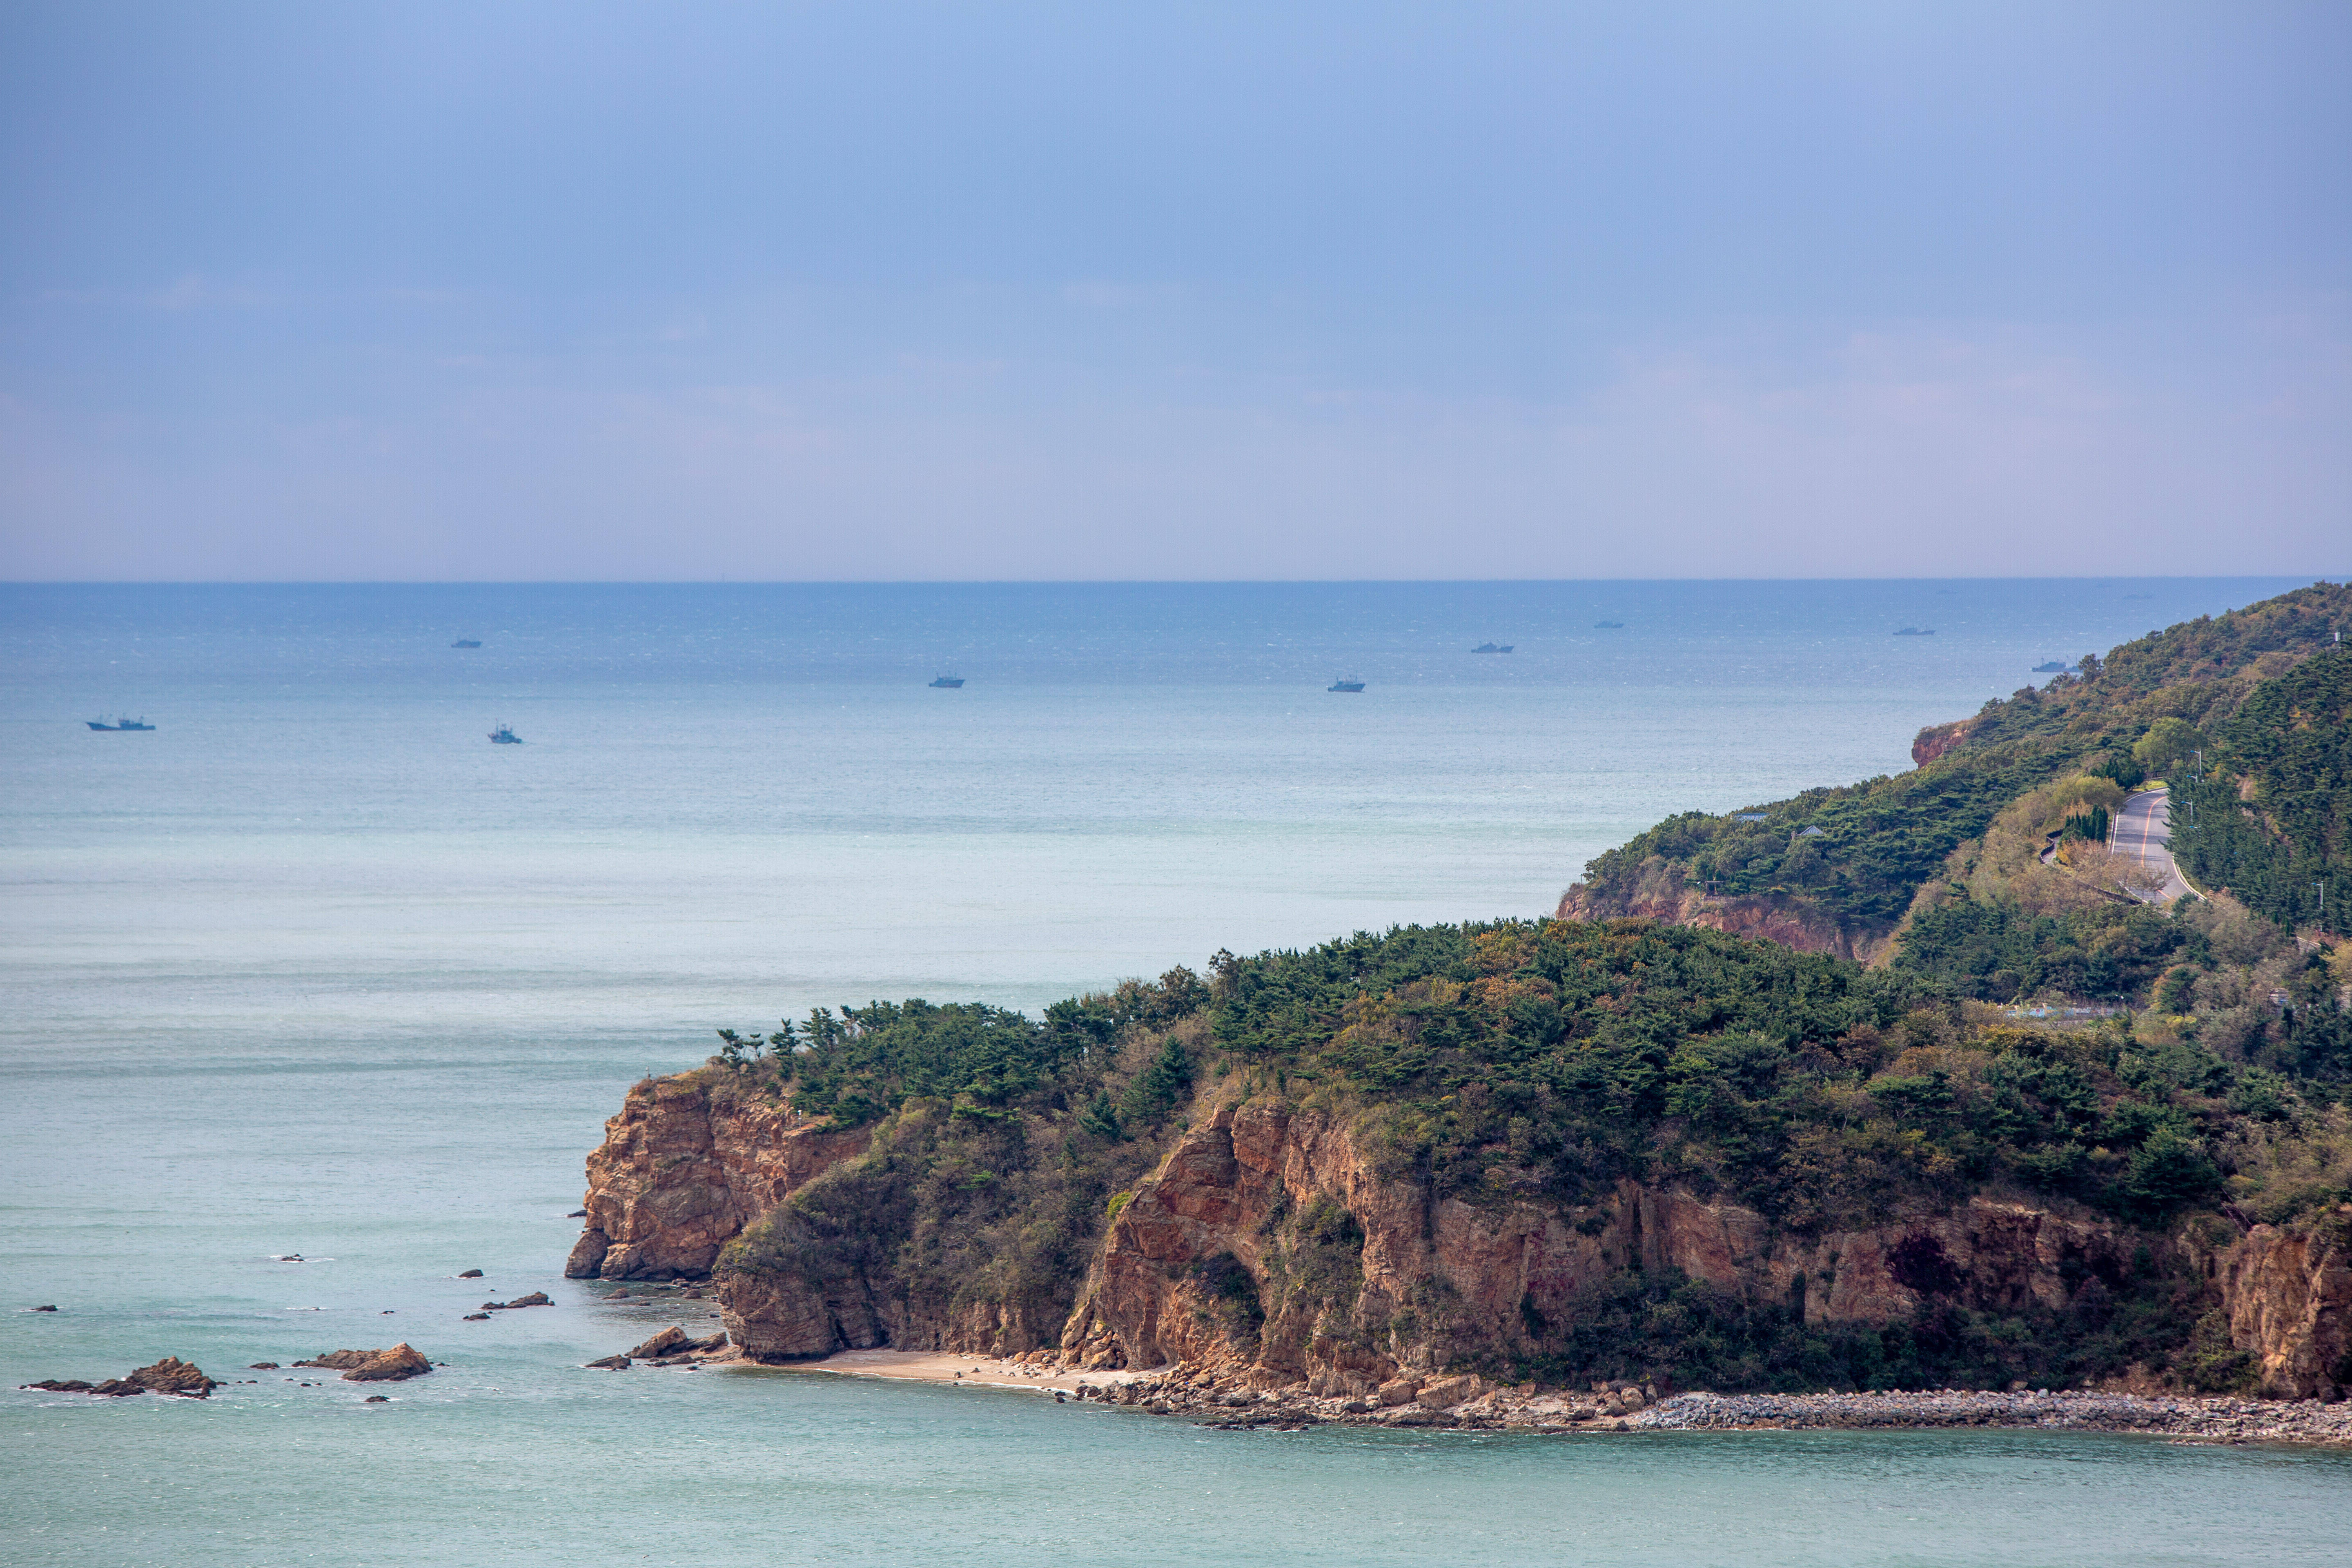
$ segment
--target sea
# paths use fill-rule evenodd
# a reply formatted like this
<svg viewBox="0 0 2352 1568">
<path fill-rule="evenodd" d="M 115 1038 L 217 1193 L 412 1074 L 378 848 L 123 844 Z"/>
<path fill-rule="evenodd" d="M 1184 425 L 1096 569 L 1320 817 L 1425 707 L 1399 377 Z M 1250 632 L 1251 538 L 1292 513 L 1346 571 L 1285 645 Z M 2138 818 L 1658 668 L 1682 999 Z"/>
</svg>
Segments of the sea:
<svg viewBox="0 0 2352 1568">
<path fill-rule="evenodd" d="M 1111 1407 L 780 1369 L 589 1371 L 669 1321 L 701 1329 L 709 1303 L 562 1280 L 587 1154 L 632 1080 L 703 1060 L 714 1032 L 878 998 L 975 999 L 1023 1009 L 1178 964 L 1416 922 L 1545 915 L 1591 858 L 1674 812 L 1721 812 L 1908 767 L 1912 735 L 2029 683 L 2032 669 L 2296 585 L 2235 580 L 863 585 L 0 585 L 0 1559 L 14 1564 L 952 1563 L 2341 1563 L 2352 1556 L 2352 1455 L 2046 1433 L 1634 1435 L 1597 1438 L 1320 1430 L 1232 1434 Z M 210 1401 L 46 1394 L 20 1383 L 117 1375 L 170 1353 L 226 1381 Z M 404 1341 L 442 1363 L 429 1377 L 378 1389 L 256 1363 Z M 464 1321 L 483 1301 L 533 1290 L 555 1305 Z"/>
</svg>

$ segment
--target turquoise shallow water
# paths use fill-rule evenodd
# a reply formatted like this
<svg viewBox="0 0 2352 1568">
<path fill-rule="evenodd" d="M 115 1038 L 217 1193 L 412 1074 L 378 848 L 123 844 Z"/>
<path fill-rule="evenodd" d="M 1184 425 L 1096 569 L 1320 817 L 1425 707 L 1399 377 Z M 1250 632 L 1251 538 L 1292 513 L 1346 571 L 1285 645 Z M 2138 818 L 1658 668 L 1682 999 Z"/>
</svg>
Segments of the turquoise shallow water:
<svg viewBox="0 0 2352 1568">
<path fill-rule="evenodd" d="M 0 589 L 0 1557 L 22 1563 L 954 1562 L 2339 1563 L 2352 1467 L 2343 1457 L 2034 1435 L 1651 1436 L 1601 1441 L 1213 1433 L 1128 1412 L 787 1373 L 595 1373 L 579 1367 L 680 1316 L 673 1303 L 611 1302 L 559 1278 L 585 1152 L 632 1078 L 699 1060 L 714 1026 L 909 992 L 1024 1005 L 1231 947 L 1309 942 L 1394 920 L 1540 913 L 1587 858 L 1672 809 L 1721 809 L 1904 765 L 1910 733 L 2022 682 L 2024 668 L 2284 586 L 2235 584 L 1447 585 L 1270 589 Z M 449 1364 L 371 1407 L 359 1385 L 298 1386 L 244 1365 L 399 1338 Z M 256 1380 L 202 1404 L 47 1397 L 14 1389 L 29 1377 L 112 1375 L 168 1352 Z M 536 1288 L 558 1305 L 466 1324 L 464 1310 Z M 159 722 L 151 735 L 92 735 L 81 719 L 124 707 Z M 1519 644 L 1509 662 L 1465 652 L 1488 636 Z M 951 664 L 972 684 L 941 694 L 921 683 Z M 1337 673 L 1367 678 L 1361 700 L 1322 692 Z M 487 744 L 505 719 L 528 744 Z"/>
</svg>

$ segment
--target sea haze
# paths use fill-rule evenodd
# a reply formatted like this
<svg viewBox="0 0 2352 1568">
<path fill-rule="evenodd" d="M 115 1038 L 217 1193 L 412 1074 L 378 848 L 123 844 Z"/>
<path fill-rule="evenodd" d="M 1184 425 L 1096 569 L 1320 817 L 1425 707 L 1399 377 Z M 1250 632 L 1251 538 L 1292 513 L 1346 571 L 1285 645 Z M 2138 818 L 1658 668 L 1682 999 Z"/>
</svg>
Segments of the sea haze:
<svg viewBox="0 0 2352 1568">
<path fill-rule="evenodd" d="M 925 586 L 0 587 L 0 1247 L 10 1260 L 0 1328 L 0 1417 L 18 1468 L 0 1504 L 11 1560 L 28 1563 L 475 1562 L 483 1554 L 707 1564 L 791 1561 L 1158 1562 L 2006 1561 L 2325 1561 L 2352 1470 L 2341 1458 L 2196 1451 L 2079 1437 L 1685 1437 L 1618 1445 L 1202 1433 L 1127 1413 L 780 1373 L 595 1373 L 578 1367 L 677 1318 L 677 1308 L 611 1303 L 558 1278 L 587 1152 L 634 1078 L 698 1062 L 718 1027 L 908 994 L 1026 1007 L 1175 963 L 1410 921 L 1544 914 L 1589 858 L 1674 811 L 1724 810 L 1906 767 L 1911 735 L 2025 684 L 2031 669 L 2294 585 L 2242 579 L 1986 583 Z M 371 1409 L 356 1387 L 302 1388 L 244 1365 L 399 1338 L 449 1365 Z M 17 1394 L 28 1378 L 114 1375 L 168 1352 L 259 1382 L 199 1405 Z M 537 1288 L 557 1307 L 463 1323 L 473 1304 Z M 1670 1497 L 1692 1550 L 1635 1526 Z M 97 734 L 87 719 L 143 714 L 152 732 Z"/>
</svg>

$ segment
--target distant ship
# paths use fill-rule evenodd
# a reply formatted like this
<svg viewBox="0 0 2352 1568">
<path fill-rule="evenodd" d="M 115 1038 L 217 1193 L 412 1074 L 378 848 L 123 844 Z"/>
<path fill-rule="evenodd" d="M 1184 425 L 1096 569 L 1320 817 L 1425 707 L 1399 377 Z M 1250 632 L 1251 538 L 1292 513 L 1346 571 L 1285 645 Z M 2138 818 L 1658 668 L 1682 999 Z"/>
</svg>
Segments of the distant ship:
<svg viewBox="0 0 2352 1568">
<path fill-rule="evenodd" d="M 518 744 L 522 743 L 521 738 L 513 731 L 510 725 L 502 723 L 490 732 L 489 738 L 494 744 Z"/>
<path fill-rule="evenodd" d="M 101 720 L 86 721 L 91 731 L 152 731 L 156 727 L 141 720 L 124 718 L 113 723 Z"/>
<path fill-rule="evenodd" d="M 1478 646 L 1471 651 L 1475 653 L 1485 654 L 1507 654 L 1514 651 L 1514 645 L 1498 645 L 1490 641 Z"/>
<path fill-rule="evenodd" d="M 1623 629 L 1624 623 L 1612 620 L 1605 620 L 1595 624 L 1595 629 Z"/>
<path fill-rule="evenodd" d="M 1924 629 L 1906 626 L 1896 631 L 1892 635 L 1899 637 L 1914 637 L 1937 635 L 1933 628 Z"/>
<path fill-rule="evenodd" d="M 2032 673 L 2064 673 L 2071 668 L 2063 662 L 2053 660 L 2032 667 Z"/>
<path fill-rule="evenodd" d="M 453 648 L 464 649 L 478 648 L 483 646 L 478 639 L 459 639 L 455 641 L 449 646 Z"/>
<path fill-rule="evenodd" d="M 1343 679 L 1337 680 L 1326 689 L 1331 692 L 1339 692 L 1360 693 L 1365 689 L 1365 681 Z"/>
<path fill-rule="evenodd" d="M 959 689 L 965 684 L 964 678 L 948 675 L 940 675 L 928 684 L 931 689 Z"/>
</svg>

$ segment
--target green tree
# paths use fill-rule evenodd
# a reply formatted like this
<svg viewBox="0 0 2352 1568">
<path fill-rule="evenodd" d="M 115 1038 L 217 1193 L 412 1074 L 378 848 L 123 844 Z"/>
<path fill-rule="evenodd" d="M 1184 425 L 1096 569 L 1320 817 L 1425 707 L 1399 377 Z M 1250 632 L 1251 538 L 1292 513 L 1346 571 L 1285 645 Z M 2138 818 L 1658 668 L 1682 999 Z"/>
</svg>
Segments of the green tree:
<svg viewBox="0 0 2352 1568">
<path fill-rule="evenodd" d="M 2157 720 L 2132 749 L 2134 756 L 2151 777 L 2167 777 L 2209 742 L 2195 727 L 2178 718 L 2167 717 Z"/>
</svg>

